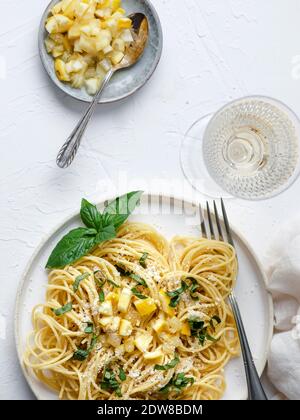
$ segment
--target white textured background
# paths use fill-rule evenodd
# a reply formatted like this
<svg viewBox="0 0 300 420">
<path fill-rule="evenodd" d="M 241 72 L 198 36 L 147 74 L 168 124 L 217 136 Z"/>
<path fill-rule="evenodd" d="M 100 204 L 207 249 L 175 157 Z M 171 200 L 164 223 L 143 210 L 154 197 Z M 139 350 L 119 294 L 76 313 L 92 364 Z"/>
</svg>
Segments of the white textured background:
<svg viewBox="0 0 300 420">
<path fill-rule="evenodd" d="M 0 210 L 0 399 L 27 399 L 32 398 L 19 369 L 14 346 L 13 329 L 13 311 L 17 285 L 28 259 L 44 235 L 69 214 L 78 208 L 82 196 L 98 202 L 107 191 L 108 179 L 116 183 L 121 176 L 136 180 L 135 185 L 142 184 L 141 176 L 147 181 L 157 177 L 166 179 L 182 177 L 178 157 L 182 134 L 200 116 L 216 109 L 233 98 L 248 94 L 262 94 L 272 96 L 285 102 L 300 115 L 300 67 L 300 39 L 299 35 L 300 1 L 293 0 L 152 0 L 161 18 L 164 34 L 164 48 L 162 60 L 154 76 L 144 89 L 126 101 L 98 108 L 76 160 L 70 169 L 63 171 L 55 166 L 56 153 L 82 113 L 84 106 L 60 93 L 49 81 L 40 63 L 37 51 L 37 31 L 39 20 L 48 0 L 0 0 Z M 282 221 L 297 215 L 300 194 L 300 183 L 296 182 L 290 190 L 271 200 L 262 202 L 248 202 L 235 199 L 229 202 L 230 217 L 261 255 L 266 251 L 270 236 Z"/>
</svg>

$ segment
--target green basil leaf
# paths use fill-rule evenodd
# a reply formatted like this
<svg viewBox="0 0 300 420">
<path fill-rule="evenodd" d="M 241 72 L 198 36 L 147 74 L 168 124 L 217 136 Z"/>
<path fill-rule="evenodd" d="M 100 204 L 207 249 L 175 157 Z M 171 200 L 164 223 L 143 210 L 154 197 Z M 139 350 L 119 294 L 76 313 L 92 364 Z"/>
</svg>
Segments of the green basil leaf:
<svg viewBox="0 0 300 420">
<path fill-rule="evenodd" d="M 72 303 L 70 302 L 65 305 L 57 309 L 52 309 L 52 310 L 56 316 L 60 316 L 72 310 Z"/>
<path fill-rule="evenodd" d="M 73 285 L 73 289 L 75 293 L 78 291 L 79 286 L 80 282 L 90 276 L 90 273 L 85 273 L 76 277 Z"/>
<path fill-rule="evenodd" d="M 101 222 L 101 214 L 98 210 L 96 206 L 90 203 L 85 199 L 82 199 L 81 203 L 81 207 L 80 214 L 82 221 L 88 228 L 93 228 L 97 230 L 97 232 L 100 228 Z"/>
<path fill-rule="evenodd" d="M 144 268 L 145 268 L 147 267 L 146 262 L 147 257 L 148 259 L 149 253 L 145 252 L 144 252 L 139 260 L 139 264 Z"/>
<path fill-rule="evenodd" d="M 96 344 L 98 339 L 98 336 L 94 335 L 93 336 L 88 350 L 89 352 L 92 351 Z"/>
<path fill-rule="evenodd" d="M 87 350 L 79 349 L 75 351 L 73 355 L 73 359 L 80 361 L 84 361 L 88 356 L 89 355 L 89 351 Z"/>
<path fill-rule="evenodd" d="M 98 244 L 106 241 L 116 237 L 116 232 L 115 227 L 111 224 L 112 225 L 102 226 L 96 235 L 95 240 L 95 244 Z"/>
<path fill-rule="evenodd" d="M 132 213 L 139 202 L 141 197 L 143 193 L 142 191 L 134 191 L 117 198 L 108 204 L 105 208 L 103 212 L 103 216 L 106 215 L 110 215 L 104 220 L 108 221 L 114 225 L 115 229 L 118 229 L 127 219 L 131 213 Z"/>
<path fill-rule="evenodd" d="M 148 296 L 146 296 L 140 293 L 138 289 L 136 288 L 132 288 L 131 290 L 134 295 L 140 299 L 144 299 L 143 300 L 148 298 Z"/>
<path fill-rule="evenodd" d="M 105 301 L 105 297 L 104 292 L 103 290 L 100 290 L 99 295 L 99 300 L 101 303 Z"/>
<path fill-rule="evenodd" d="M 87 326 L 84 331 L 86 334 L 90 334 L 94 332 L 94 328 L 93 323 L 89 323 L 91 322 L 87 323 Z"/>
<path fill-rule="evenodd" d="M 80 228 L 72 230 L 60 240 L 52 252 L 50 256 L 46 265 L 46 268 L 60 268 L 72 263 L 80 258 L 85 255 L 94 248 L 95 244 L 95 237 L 97 233 L 96 229 Z"/>
<path fill-rule="evenodd" d="M 136 281 L 139 285 L 146 287 L 148 287 L 144 279 L 142 279 L 139 275 L 132 273 L 131 274 L 130 272 L 129 277 Z"/>
<path fill-rule="evenodd" d="M 175 354 L 175 356 L 173 360 L 172 360 L 168 363 L 164 365 L 157 365 L 157 363 L 154 367 L 155 370 L 158 370 L 165 371 L 175 367 L 179 362 L 179 358 L 177 354 Z"/>
<path fill-rule="evenodd" d="M 181 283 L 181 287 L 178 289 L 173 291 L 167 292 L 167 295 L 172 298 L 171 299 L 169 305 L 170 307 L 175 308 L 178 304 L 181 298 L 181 295 L 188 289 L 188 285 L 183 281 Z"/>
<path fill-rule="evenodd" d="M 115 287 L 118 288 L 122 287 L 116 283 L 112 280 L 111 279 L 107 279 L 107 281 Z"/>
<path fill-rule="evenodd" d="M 110 369 L 105 369 L 102 380 L 100 384 L 101 389 L 109 391 L 115 391 L 116 395 L 120 397 L 122 396 L 120 388 L 120 385 L 116 379 L 115 376 L 114 372 Z M 125 378 L 126 380 L 126 376 L 125 374 Z"/>
<path fill-rule="evenodd" d="M 170 381 L 162 388 L 159 391 L 162 393 L 167 393 L 171 391 L 181 392 L 183 388 L 190 384 L 193 384 L 195 380 L 193 377 L 186 377 L 184 373 L 179 373 L 176 375 L 174 374 Z"/>
<path fill-rule="evenodd" d="M 121 367 L 119 370 L 119 377 L 121 381 L 125 381 L 126 379 L 126 375 L 123 369 Z"/>
</svg>

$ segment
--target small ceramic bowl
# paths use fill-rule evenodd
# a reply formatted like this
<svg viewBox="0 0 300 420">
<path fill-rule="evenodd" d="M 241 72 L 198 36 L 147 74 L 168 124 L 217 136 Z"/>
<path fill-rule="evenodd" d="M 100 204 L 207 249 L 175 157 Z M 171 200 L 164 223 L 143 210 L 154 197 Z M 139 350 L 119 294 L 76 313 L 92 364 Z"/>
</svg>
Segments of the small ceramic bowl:
<svg viewBox="0 0 300 420">
<path fill-rule="evenodd" d="M 149 0 L 123 0 L 122 4 L 128 15 L 137 12 L 142 12 L 147 16 L 149 24 L 149 38 L 148 43 L 141 59 L 133 67 L 116 72 L 100 98 L 99 103 L 111 103 L 125 98 L 131 95 L 141 88 L 150 79 L 158 64 L 161 56 L 163 43 L 163 37 L 162 30 L 158 14 Z M 45 22 L 48 17 L 51 9 L 59 0 L 52 0 L 43 14 L 40 25 L 38 39 L 39 51 L 42 63 L 46 71 L 51 79 L 57 87 L 70 96 L 81 101 L 90 102 L 92 98 L 83 88 L 77 90 L 67 83 L 63 83 L 56 77 L 53 57 L 47 53 L 44 42 L 48 32 L 45 29 Z"/>
</svg>

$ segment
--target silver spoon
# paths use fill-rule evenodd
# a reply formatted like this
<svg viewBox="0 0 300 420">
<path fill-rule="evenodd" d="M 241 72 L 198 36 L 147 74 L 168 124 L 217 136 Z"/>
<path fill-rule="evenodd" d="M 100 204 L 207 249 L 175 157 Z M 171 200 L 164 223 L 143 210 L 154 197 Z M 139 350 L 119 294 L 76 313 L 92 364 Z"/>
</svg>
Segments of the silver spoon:
<svg viewBox="0 0 300 420">
<path fill-rule="evenodd" d="M 61 168 L 67 168 L 72 162 L 80 145 L 82 137 L 91 118 L 101 95 L 114 73 L 121 69 L 127 68 L 135 64 L 140 58 L 145 48 L 148 39 L 149 27 L 147 17 L 141 13 L 134 13 L 128 17 L 132 20 L 132 25 L 134 41 L 132 43 L 127 49 L 125 55 L 120 63 L 114 66 L 108 71 L 98 92 L 96 93 L 87 110 L 62 147 L 59 152 L 56 161 L 57 165 Z"/>
</svg>

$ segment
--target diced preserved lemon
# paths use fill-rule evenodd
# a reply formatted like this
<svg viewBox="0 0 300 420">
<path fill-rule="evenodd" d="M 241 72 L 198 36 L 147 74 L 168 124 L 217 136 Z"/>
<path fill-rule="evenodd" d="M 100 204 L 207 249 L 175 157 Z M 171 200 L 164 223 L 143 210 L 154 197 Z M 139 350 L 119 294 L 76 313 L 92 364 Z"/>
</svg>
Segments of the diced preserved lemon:
<svg viewBox="0 0 300 420">
<path fill-rule="evenodd" d="M 122 52 L 118 51 L 113 51 L 110 56 L 110 58 L 113 64 L 115 65 L 119 64 L 122 60 L 124 56 L 124 54 Z"/>
<path fill-rule="evenodd" d="M 112 322 L 112 317 L 102 317 L 101 319 L 100 317 L 99 323 L 101 326 L 105 328 L 106 327 Z"/>
<path fill-rule="evenodd" d="M 92 78 L 85 80 L 85 86 L 86 90 L 89 95 L 93 95 L 99 90 L 101 81 L 100 79 L 95 77 L 96 78 Z"/>
<path fill-rule="evenodd" d="M 78 6 L 79 6 L 80 0 L 71 0 L 67 7 L 66 7 L 64 11 L 64 15 L 72 19 L 75 17 L 75 11 Z"/>
<path fill-rule="evenodd" d="M 106 297 L 106 300 L 111 301 L 113 303 L 117 303 L 119 299 L 119 295 L 117 293 L 113 292 L 109 292 Z M 94 69 L 88 69 L 88 71 L 91 70 L 93 70 L 94 76 L 95 74 L 95 69 L 93 68 Z M 85 74 L 86 76 L 86 73 Z"/>
<path fill-rule="evenodd" d="M 126 29 L 121 33 L 120 38 L 122 38 L 123 39 L 125 43 L 129 43 L 133 42 L 133 38 L 130 30 L 128 29 Z"/>
<path fill-rule="evenodd" d="M 44 39 L 46 40 L 44 41 L 47 52 L 50 53 L 53 49 L 55 46 L 56 45 L 54 41 L 48 37 L 49 38 Z"/>
<path fill-rule="evenodd" d="M 163 355 L 163 354 L 161 350 L 162 349 L 156 349 L 155 351 L 149 352 L 144 353 L 144 356 L 143 356 L 145 360 L 154 360 L 162 357 Z"/>
<path fill-rule="evenodd" d="M 132 332 L 132 326 L 131 322 L 125 319 L 122 319 L 120 323 L 119 332 L 120 335 L 126 337 L 126 336 L 130 336 Z"/>
<path fill-rule="evenodd" d="M 74 72 L 72 73 L 78 72 L 84 69 L 87 65 L 81 61 L 79 60 L 70 60 L 70 61 L 66 63 L 65 68 L 66 66 L 66 70 L 69 74 L 70 73 Z"/>
<path fill-rule="evenodd" d="M 54 14 L 59 14 L 62 10 L 62 6 L 63 2 L 61 1 L 59 1 L 56 5 L 55 4 L 51 10 L 51 12 L 54 16 Z"/>
<path fill-rule="evenodd" d="M 111 63 L 109 59 L 103 59 L 103 60 L 99 62 L 101 63 L 99 63 L 101 67 L 102 67 L 105 72 L 108 72 L 111 68 L 112 67 Z"/>
<path fill-rule="evenodd" d="M 99 307 L 99 313 L 105 315 L 113 315 L 113 311 L 112 304 L 110 301 L 106 301 L 102 303 L 101 303 Z M 90 78 L 89 80 L 91 80 Z"/>
<path fill-rule="evenodd" d="M 45 26 L 47 31 L 51 34 L 54 33 L 63 33 L 69 30 L 72 24 L 73 24 L 72 20 L 65 16 L 61 14 L 57 14 L 49 18 Z"/>
<path fill-rule="evenodd" d="M 128 288 L 123 288 L 120 294 L 120 297 L 118 303 L 118 311 L 123 312 L 121 313 L 126 313 L 129 307 L 131 298 L 132 296 L 132 291 Z"/>
<path fill-rule="evenodd" d="M 161 289 L 159 292 L 159 298 L 162 305 L 162 310 L 167 314 L 171 316 L 174 316 L 175 312 L 175 309 L 169 306 L 171 299 L 166 293 L 165 291 Z"/>
<path fill-rule="evenodd" d="M 157 307 L 153 299 L 151 298 L 147 298 L 145 299 L 140 299 L 135 301 L 134 304 L 137 310 L 141 316 L 144 316 L 149 315 L 154 312 L 157 308 Z"/>
<path fill-rule="evenodd" d="M 117 24 L 119 29 L 130 29 L 132 25 L 132 23 L 131 19 L 127 18 L 121 18 L 119 19 Z"/>
<path fill-rule="evenodd" d="M 106 54 L 111 53 L 109 52 L 113 51 L 113 49 L 111 45 L 109 45 L 102 49 L 103 53 Z"/>
<path fill-rule="evenodd" d="M 133 352 L 135 348 L 134 341 L 133 337 L 129 337 L 131 338 L 124 339 L 124 343 L 125 351 L 129 353 L 132 353 Z"/>
<path fill-rule="evenodd" d="M 71 26 L 68 32 L 68 36 L 70 40 L 72 40 L 80 37 L 81 33 L 81 25 L 79 23 L 75 23 L 75 24 Z"/>
<path fill-rule="evenodd" d="M 149 334 L 139 334 L 135 339 L 134 343 L 137 348 L 143 353 L 147 351 L 152 341 L 152 336 Z"/>
<path fill-rule="evenodd" d="M 116 316 L 112 317 L 111 321 L 107 326 L 106 330 L 109 332 L 117 332 L 119 330 L 120 322 L 121 321 L 120 317 Z"/>
<path fill-rule="evenodd" d="M 182 335 L 191 336 L 191 332 L 190 327 L 188 323 L 189 322 L 184 322 L 181 328 L 181 331 L 180 331 Z"/>
<path fill-rule="evenodd" d="M 158 333 L 162 331 L 166 328 L 167 324 L 165 320 L 163 319 L 158 319 L 154 321 L 153 320 L 152 327 L 157 333 Z"/>
<path fill-rule="evenodd" d="M 106 342 L 112 346 L 115 347 L 119 347 L 121 344 L 121 339 L 122 339 L 118 334 L 114 333 L 109 333 L 107 334 L 106 335 Z"/>
<path fill-rule="evenodd" d="M 125 49 L 125 43 L 123 39 L 119 38 L 118 38 L 114 40 L 112 44 L 112 48 L 117 51 L 119 51 L 123 53 L 124 53 Z"/>
<path fill-rule="evenodd" d="M 55 70 L 58 78 L 62 81 L 70 81 L 70 77 L 66 70 L 66 66 L 64 62 L 60 59 L 56 59 L 55 62 Z"/>
<path fill-rule="evenodd" d="M 111 0 L 111 7 L 113 11 L 115 11 L 119 8 L 121 4 L 121 0 Z"/>
</svg>

